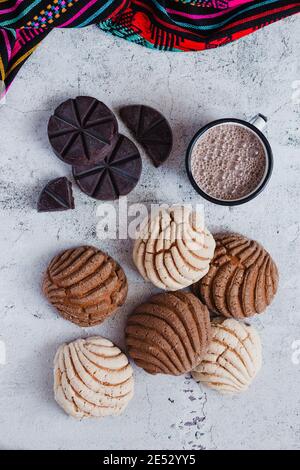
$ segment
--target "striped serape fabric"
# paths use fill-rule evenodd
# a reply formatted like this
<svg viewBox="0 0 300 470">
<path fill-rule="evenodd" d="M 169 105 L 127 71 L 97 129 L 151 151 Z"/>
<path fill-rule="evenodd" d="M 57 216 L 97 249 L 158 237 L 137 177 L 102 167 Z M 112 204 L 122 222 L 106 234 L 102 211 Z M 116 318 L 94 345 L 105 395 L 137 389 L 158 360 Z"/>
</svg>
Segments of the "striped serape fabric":
<svg viewBox="0 0 300 470">
<path fill-rule="evenodd" d="M 221 46 L 253 32 L 262 27 L 300 11 L 300 1 L 288 1 L 266 0 L 262 1 L 242 0 L 81 0 L 6 0 L 0 0 L 0 78 L 4 86 L 4 92 L 8 90 L 19 69 L 46 35 L 54 28 L 84 27 L 96 23 L 101 30 L 149 48 L 165 51 L 197 51 Z"/>
</svg>

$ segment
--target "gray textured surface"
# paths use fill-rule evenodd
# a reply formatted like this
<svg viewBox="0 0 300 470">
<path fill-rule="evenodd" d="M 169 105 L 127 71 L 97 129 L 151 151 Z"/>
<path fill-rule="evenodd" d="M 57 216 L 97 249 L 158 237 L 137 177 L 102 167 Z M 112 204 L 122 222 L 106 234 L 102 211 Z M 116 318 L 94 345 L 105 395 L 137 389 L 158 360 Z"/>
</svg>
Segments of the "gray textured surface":
<svg viewBox="0 0 300 470">
<path fill-rule="evenodd" d="M 299 104 L 292 100 L 292 83 L 300 79 L 299 60 L 300 41 L 299 18 L 290 18 L 224 48 L 188 55 L 152 52 L 103 34 L 94 28 L 77 31 L 57 31 L 51 34 L 19 74 L 0 113 L 0 218 L 0 337 L 7 345 L 7 365 L 0 367 L 0 448 L 39 449 L 196 449 L 299 448 L 300 366 L 292 363 L 292 342 L 300 338 L 299 270 L 300 242 L 299 234 L 300 162 Z M 257 112 L 264 112 L 270 119 L 268 133 L 275 155 L 275 171 L 268 189 L 256 200 L 239 208 L 231 209 L 205 204 L 207 223 L 212 230 L 230 228 L 261 241 L 278 262 L 281 276 L 280 292 L 268 313 L 253 321 L 261 333 L 264 351 L 264 367 L 250 391 L 240 397 L 226 398 L 200 388 L 189 378 L 152 377 L 135 368 L 136 394 L 125 415 L 117 419 L 77 422 L 66 416 L 54 402 L 52 392 L 52 362 L 59 343 L 89 334 L 102 334 L 124 347 L 123 330 L 127 315 L 133 307 L 155 290 L 141 281 L 131 263 L 131 242 L 99 241 L 96 237 L 96 204 L 75 189 L 77 209 L 64 214 L 38 214 L 35 209 L 38 192 L 51 177 L 69 175 L 69 169 L 52 154 L 47 140 L 46 127 L 50 112 L 64 99 L 78 94 L 88 94 L 100 98 L 115 109 L 123 104 L 137 102 L 147 103 L 162 110 L 170 120 L 175 133 L 175 147 L 172 158 L 161 170 L 154 169 L 145 157 L 142 181 L 130 197 L 130 202 L 200 202 L 185 176 L 183 156 L 188 142 L 198 128 L 212 119 L 229 116 L 248 118 Z M 100 245 L 120 261 L 129 276 L 130 290 L 126 307 L 100 327 L 83 331 L 58 317 L 42 297 L 40 290 L 41 275 L 51 257 L 62 249 L 84 243 Z"/>
</svg>

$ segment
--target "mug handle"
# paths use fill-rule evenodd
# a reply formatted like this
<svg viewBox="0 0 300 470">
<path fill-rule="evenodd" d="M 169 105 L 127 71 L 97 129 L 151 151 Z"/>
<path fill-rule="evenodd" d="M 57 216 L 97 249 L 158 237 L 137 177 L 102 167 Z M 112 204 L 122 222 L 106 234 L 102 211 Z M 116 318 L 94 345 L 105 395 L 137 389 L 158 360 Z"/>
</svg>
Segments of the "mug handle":
<svg viewBox="0 0 300 470">
<path fill-rule="evenodd" d="M 259 113 L 251 119 L 250 118 L 249 123 L 253 125 L 259 130 L 262 132 L 266 129 L 267 125 L 267 121 L 268 121 L 267 117 L 262 114 Z"/>
</svg>

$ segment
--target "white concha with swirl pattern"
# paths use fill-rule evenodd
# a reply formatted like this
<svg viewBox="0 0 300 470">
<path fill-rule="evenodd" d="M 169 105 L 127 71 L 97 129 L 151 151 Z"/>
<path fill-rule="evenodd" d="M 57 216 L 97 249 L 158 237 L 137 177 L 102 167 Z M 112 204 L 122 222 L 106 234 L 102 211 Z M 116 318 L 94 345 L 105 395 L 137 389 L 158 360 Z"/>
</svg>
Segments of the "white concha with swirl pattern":
<svg viewBox="0 0 300 470">
<path fill-rule="evenodd" d="M 207 274 L 215 248 L 215 241 L 210 232 L 205 228 L 202 215 L 194 211 L 188 206 L 174 206 L 168 209 L 160 209 L 157 214 L 146 220 L 134 245 L 133 256 L 136 267 L 144 279 L 150 281 L 158 288 L 175 291 L 189 286 L 203 278 Z"/>
<path fill-rule="evenodd" d="M 216 319 L 212 324 L 212 339 L 207 352 L 200 364 L 196 367 L 192 373 L 195 380 L 203 384 L 224 394 L 231 394 L 240 393 L 246 391 L 260 370 L 262 365 L 262 350 L 260 337 L 256 330 L 251 326 L 233 319 L 225 319 L 227 320 Z"/>
<path fill-rule="evenodd" d="M 126 355 L 110 341 L 101 337 L 91 337 L 87 339 L 79 339 L 69 344 L 62 345 L 57 351 L 54 362 L 54 389 L 55 399 L 66 413 L 76 418 L 96 417 L 97 418 L 121 414 L 126 408 L 134 393 L 134 386 L 133 371 Z"/>
</svg>

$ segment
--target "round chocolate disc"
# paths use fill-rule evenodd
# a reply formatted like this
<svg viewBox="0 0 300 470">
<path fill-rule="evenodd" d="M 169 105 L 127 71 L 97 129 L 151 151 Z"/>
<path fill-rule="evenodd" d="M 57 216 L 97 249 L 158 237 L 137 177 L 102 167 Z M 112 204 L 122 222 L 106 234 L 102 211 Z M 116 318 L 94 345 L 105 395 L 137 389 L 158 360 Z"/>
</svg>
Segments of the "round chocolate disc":
<svg viewBox="0 0 300 470">
<path fill-rule="evenodd" d="M 133 142 L 123 135 L 119 135 L 115 141 L 113 148 L 107 156 L 99 164 L 86 166 L 79 166 L 73 167 L 73 175 L 80 189 L 89 196 L 99 200 L 115 200 L 130 193 L 135 187 L 140 179 L 142 168 L 142 162 L 140 154 L 137 148 Z"/>
<path fill-rule="evenodd" d="M 114 139 L 118 131 L 118 124 L 114 115 L 106 105 L 94 98 L 85 96 L 81 96 L 74 99 L 70 99 L 61 104 L 50 118 L 48 126 L 48 132 L 49 140 L 54 151 L 57 156 L 66 163 L 73 165 L 87 165 L 93 163 L 97 163 L 103 159 L 110 150 Z"/>
</svg>

